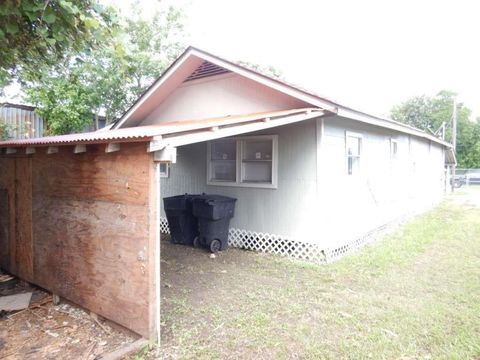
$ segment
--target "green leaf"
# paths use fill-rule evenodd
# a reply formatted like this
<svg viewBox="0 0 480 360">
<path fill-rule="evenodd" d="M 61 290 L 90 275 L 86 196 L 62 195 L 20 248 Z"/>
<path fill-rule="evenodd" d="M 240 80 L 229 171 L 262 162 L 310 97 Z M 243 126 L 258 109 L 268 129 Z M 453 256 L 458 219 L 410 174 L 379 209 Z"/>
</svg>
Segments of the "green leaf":
<svg viewBox="0 0 480 360">
<path fill-rule="evenodd" d="M 56 15 L 52 12 L 47 13 L 49 14 L 44 15 L 43 19 L 46 23 L 50 24 L 54 23 L 56 19 Z"/>
<path fill-rule="evenodd" d="M 98 28 L 100 24 L 99 23 L 96 19 L 89 17 L 87 17 L 84 21 L 85 26 L 89 29 L 96 29 Z"/>
<path fill-rule="evenodd" d="M 17 24 L 15 23 L 7 22 L 5 25 L 5 29 L 7 33 L 11 34 L 15 34 L 19 32 L 19 28 Z"/>
</svg>

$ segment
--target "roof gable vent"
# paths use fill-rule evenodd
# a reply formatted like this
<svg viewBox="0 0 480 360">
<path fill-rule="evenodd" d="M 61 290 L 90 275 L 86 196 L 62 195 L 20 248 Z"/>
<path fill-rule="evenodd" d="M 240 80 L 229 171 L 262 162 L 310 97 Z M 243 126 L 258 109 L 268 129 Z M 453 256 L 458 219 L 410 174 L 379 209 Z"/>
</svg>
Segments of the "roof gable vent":
<svg viewBox="0 0 480 360">
<path fill-rule="evenodd" d="M 217 75 L 228 73 L 232 72 L 226 69 L 206 61 L 204 61 L 184 82 Z"/>
</svg>

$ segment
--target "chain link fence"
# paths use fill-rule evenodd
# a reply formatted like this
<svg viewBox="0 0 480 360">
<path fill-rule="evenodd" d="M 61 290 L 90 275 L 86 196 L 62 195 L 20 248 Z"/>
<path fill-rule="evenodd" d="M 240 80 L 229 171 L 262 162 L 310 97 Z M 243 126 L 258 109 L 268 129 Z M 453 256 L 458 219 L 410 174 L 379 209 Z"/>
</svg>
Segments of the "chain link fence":
<svg viewBox="0 0 480 360">
<path fill-rule="evenodd" d="M 480 186 L 480 169 L 461 169 L 457 168 L 455 172 L 455 173 L 454 181 L 455 187 L 470 186 Z"/>
</svg>

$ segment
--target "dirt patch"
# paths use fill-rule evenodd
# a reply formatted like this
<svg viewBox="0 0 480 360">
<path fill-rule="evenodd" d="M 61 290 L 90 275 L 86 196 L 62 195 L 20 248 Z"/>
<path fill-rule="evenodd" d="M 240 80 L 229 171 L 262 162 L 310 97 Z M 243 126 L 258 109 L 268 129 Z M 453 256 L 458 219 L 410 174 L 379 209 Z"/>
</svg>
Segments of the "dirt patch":
<svg viewBox="0 0 480 360">
<path fill-rule="evenodd" d="M 14 288 L 0 291 L 0 296 L 16 293 L 29 292 L 33 293 L 29 308 L 25 310 L 1 315 L 0 320 L 0 359 L 86 359 L 96 359 L 99 355 L 109 353 L 136 340 L 137 336 L 122 329 L 115 327 L 100 319 L 96 321 L 85 311 L 68 303 L 63 302 L 58 305 L 53 304 L 51 295 L 43 290 L 24 283 L 19 283 Z"/>
</svg>

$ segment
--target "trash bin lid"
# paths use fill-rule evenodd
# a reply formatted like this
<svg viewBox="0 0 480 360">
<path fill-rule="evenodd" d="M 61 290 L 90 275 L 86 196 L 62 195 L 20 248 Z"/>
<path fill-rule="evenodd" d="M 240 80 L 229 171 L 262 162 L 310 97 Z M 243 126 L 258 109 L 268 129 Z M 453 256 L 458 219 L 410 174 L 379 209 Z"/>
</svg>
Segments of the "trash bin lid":
<svg viewBox="0 0 480 360">
<path fill-rule="evenodd" d="M 197 199 L 201 201 L 218 202 L 234 202 L 238 200 L 235 198 L 230 197 L 221 195 L 213 194 L 202 194 L 194 199 L 194 201 L 197 201 Z"/>
</svg>

